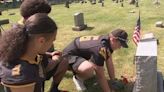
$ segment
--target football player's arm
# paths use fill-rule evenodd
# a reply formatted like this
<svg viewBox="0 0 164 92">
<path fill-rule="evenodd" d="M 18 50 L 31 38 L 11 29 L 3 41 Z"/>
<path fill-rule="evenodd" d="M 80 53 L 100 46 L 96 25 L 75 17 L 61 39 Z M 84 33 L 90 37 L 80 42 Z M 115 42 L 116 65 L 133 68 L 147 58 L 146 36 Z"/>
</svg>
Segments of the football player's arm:
<svg viewBox="0 0 164 92">
<path fill-rule="evenodd" d="M 52 52 L 46 52 L 46 55 L 48 55 L 52 57 L 47 60 L 49 61 L 47 66 L 46 69 L 48 71 L 52 70 L 60 61 L 61 56 L 61 52 L 59 51 L 56 51 Z"/>
<path fill-rule="evenodd" d="M 113 63 L 112 58 L 112 56 L 111 56 L 107 59 L 106 64 L 107 69 L 110 79 L 113 79 L 111 80 L 115 79 L 115 72 Z"/>
<path fill-rule="evenodd" d="M 103 90 L 103 92 L 112 92 L 109 90 L 111 90 L 109 86 L 106 78 L 105 77 L 104 70 L 103 66 L 96 66 L 95 73 L 96 71 L 96 75 L 98 79 L 98 81 L 100 85 Z"/>
</svg>

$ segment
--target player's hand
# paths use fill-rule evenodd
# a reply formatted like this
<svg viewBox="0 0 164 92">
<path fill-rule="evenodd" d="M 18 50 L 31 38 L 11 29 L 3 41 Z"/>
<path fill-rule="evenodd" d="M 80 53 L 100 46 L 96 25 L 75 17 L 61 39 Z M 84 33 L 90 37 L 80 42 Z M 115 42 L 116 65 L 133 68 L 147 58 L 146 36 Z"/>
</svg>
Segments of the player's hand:
<svg viewBox="0 0 164 92">
<path fill-rule="evenodd" d="M 60 58 L 62 54 L 60 51 L 55 51 L 51 53 L 52 59 L 54 61 L 58 61 Z"/>
<path fill-rule="evenodd" d="M 46 52 L 46 55 L 50 57 L 48 58 L 50 58 L 54 61 L 58 61 L 60 57 L 62 54 L 60 51 L 55 51 L 53 52 Z"/>
</svg>

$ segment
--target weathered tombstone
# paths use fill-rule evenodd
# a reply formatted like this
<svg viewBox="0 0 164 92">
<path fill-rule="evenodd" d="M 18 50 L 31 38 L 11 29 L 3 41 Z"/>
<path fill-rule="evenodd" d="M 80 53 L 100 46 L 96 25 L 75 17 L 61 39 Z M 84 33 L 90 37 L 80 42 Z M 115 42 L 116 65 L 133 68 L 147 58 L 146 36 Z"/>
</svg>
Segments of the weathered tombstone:
<svg viewBox="0 0 164 92">
<path fill-rule="evenodd" d="M 134 12 L 136 11 L 133 10 L 129 11 L 129 13 L 136 13 Z"/>
<path fill-rule="evenodd" d="M 138 45 L 135 57 L 136 69 L 136 81 L 134 85 L 133 92 L 157 92 L 157 40 L 153 37 L 150 36 L 151 34 L 150 35 L 146 37 L 147 38 L 141 40 L 138 44 Z"/>
<path fill-rule="evenodd" d="M 92 4 L 96 4 L 96 0 L 92 0 Z"/>
<path fill-rule="evenodd" d="M 4 20 L 0 20 L 0 30 L 3 31 L 4 30 L 1 25 L 8 24 L 9 24 L 9 19 L 2 19 Z"/>
<path fill-rule="evenodd" d="M 9 23 L 9 19 L 2 19 L 4 20 L 0 20 L 0 25 L 8 24 Z"/>
<path fill-rule="evenodd" d="M 69 8 L 69 0 L 66 0 L 65 5 L 66 8 Z"/>
<path fill-rule="evenodd" d="M 102 0 L 101 6 L 104 7 L 104 2 Z"/>
<path fill-rule="evenodd" d="M 100 0 L 98 2 L 98 3 L 102 3 L 104 1 Z"/>
<path fill-rule="evenodd" d="M 135 4 L 135 0 L 130 0 L 129 3 L 130 4 Z"/>
<path fill-rule="evenodd" d="M 13 0 L 13 2 L 12 3 L 14 8 L 15 8 L 18 2 L 16 1 L 18 0 Z"/>
<path fill-rule="evenodd" d="M 114 2 L 118 3 L 120 1 L 117 0 Z"/>
<path fill-rule="evenodd" d="M 156 27 L 162 27 L 160 28 L 164 27 L 163 21 L 157 21 L 155 24 Z"/>
<path fill-rule="evenodd" d="M 124 6 L 123 2 L 125 1 L 121 0 L 120 0 L 121 6 L 121 7 L 125 7 Z"/>
<path fill-rule="evenodd" d="M 74 15 L 74 19 L 75 25 L 72 29 L 76 31 L 80 31 L 85 29 L 86 27 L 87 29 L 87 25 L 85 23 L 84 25 L 84 20 L 83 13 L 75 13 Z"/>
<path fill-rule="evenodd" d="M 160 5 L 160 1 L 159 0 L 155 0 L 153 3 L 156 5 Z"/>
<path fill-rule="evenodd" d="M 135 5 L 136 3 L 136 7 L 140 7 L 139 6 L 138 2 L 139 4 L 138 0 L 136 0 Z"/>
<path fill-rule="evenodd" d="M 9 13 L 9 15 L 15 15 L 15 13 Z"/>
<path fill-rule="evenodd" d="M 0 9 L 0 15 L 2 15 L 2 11 Z"/>
<path fill-rule="evenodd" d="M 158 91 L 156 92 L 164 92 L 163 81 L 163 79 L 162 72 L 158 71 L 157 74 L 157 83 Z"/>
</svg>

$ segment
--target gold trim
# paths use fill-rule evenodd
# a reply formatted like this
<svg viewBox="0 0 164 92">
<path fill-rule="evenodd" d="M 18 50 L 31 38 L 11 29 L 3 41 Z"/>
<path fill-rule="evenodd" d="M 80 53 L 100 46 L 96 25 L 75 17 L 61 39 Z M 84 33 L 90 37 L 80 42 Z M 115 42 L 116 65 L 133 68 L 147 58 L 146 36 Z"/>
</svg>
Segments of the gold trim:
<svg viewBox="0 0 164 92">
<path fill-rule="evenodd" d="M 26 61 L 31 64 L 35 64 L 38 65 L 42 59 L 43 57 L 41 55 L 37 55 L 37 61 L 29 59 L 30 58 L 25 57 L 21 57 L 21 59 Z"/>
<path fill-rule="evenodd" d="M 35 82 L 33 83 L 22 85 L 12 85 L 6 84 L 2 82 L 1 83 L 2 85 L 7 87 L 16 88 L 25 87 L 32 86 L 36 84 Z"/>
</svg>

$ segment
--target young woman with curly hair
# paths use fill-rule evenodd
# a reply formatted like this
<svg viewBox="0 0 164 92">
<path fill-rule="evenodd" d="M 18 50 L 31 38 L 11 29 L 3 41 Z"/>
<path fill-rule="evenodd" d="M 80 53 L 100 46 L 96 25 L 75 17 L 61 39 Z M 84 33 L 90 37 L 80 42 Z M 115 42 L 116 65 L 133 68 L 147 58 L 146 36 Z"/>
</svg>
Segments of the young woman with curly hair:
<svg viewBox="0 0 164 92">
<path fill-rule="evenodd" d="M 0 76 L 2 84 L 5 86 L 5 91 L 8 92 L 44 92 L 43 84 L 47 77 L 51 76 L 51 73 L 49 76 L 46 71 L 50 71 L 54 68 L 54 64 L 50 64 L 48 63 L 48 59 L 45 53 L 51 46 L 56 38 L 57 32 L 57 26 L 55 22 L 49 17 L 45 14 L 41 13 L 36 13 L 28 18 L 25 23 L 24 26 L 20 25 L 19 24 L 14 26 L 9 30 L 4 32 L 1 37 L 0 42 L 0 71 Z M 57 88 L 58 83 L 54 84 L 55 85 L 53 88 L 50 92 L 63 92 L 59 90 Z M 62 78 L 60 77 L 55 77 L 60 79 Z M 60 76 L 60 72 L 56 72 L 59 74 Z M 51 57 L 55 57 L 55 55 Z"/>
</svg>

